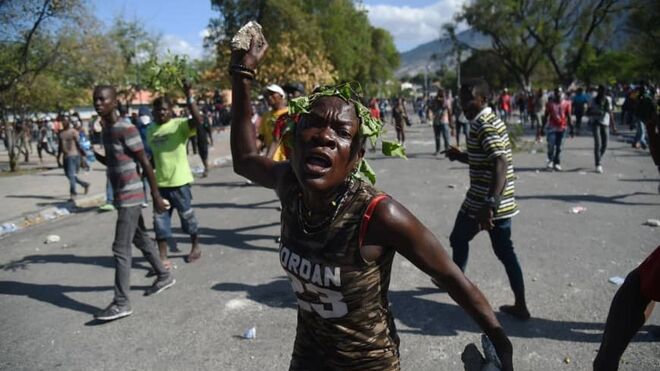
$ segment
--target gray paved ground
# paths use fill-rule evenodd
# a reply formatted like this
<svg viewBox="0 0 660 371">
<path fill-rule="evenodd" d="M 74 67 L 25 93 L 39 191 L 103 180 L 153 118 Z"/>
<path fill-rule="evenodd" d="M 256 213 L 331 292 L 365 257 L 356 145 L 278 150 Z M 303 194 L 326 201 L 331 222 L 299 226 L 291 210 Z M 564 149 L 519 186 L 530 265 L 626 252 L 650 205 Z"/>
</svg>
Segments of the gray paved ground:
<svg viewBox="0 0 660 371">
<path fill-rule="evenodd" d="M 182 253 L 173 253 L 178 284 L 159 296 L 144 298 L 141 293 L 152 281 L 144 277 L 147 263 L 141 258 L 134 260 L 131 317 L 102 325 L 91 322 L 93 313 L 108 304 L 112 296 L 113 267 L 110 252 L 115 215 L 90 212 L 74 215 L 0 239 L 0 369 L 15 370 L 165 369 L 281 370 L 287 367 L 295 330 L 294 298 L 278 262 L 274 238 L 279 232 L 274 192 L 245 184 L 227 168 L 220 168 L 193 186 L 194 204 L 202 227 L 200 237 L 204 247 L 203 260 L 190 266 L 182 261 L 190 245 L 184 235 L 177 238 Z M 625 276 L 660 242 L 660 229 L 641 225 L 649 218 L 659 218 L 658 176 L 649 156 L 613 140 L 603 175 L 593 174 L 592 141 L 586 137 L 568 141 L 564 157 L 564 173 L 537 172 L 544 164 L 544 154 L 525 151 L 514 156 L 518 176 L 517 193 L 522 212 L 513 221 L 513 237 L 525 275 L 532 320 L 524 324 L 498 314 L 514 345 L 517 370 L 588 370 L 597 349 L 605 317 L 616 287 L 606 281 L 612 276 Z M 460 353 L 467 343 L 479 340 L 479 330 L 449 297 L 434 290 L 427 277 L 404 259 L 396 257 L 389 296 L 401 335 L 401 354 L 403 370 L 461 370 Z M 378 170 L 379 187 L 393 195 L 411 210 L 446 243 L 468 182 L 466 166 L 429 156 L 432 149 L 431 128 L 415 126 L 408 134 L 409 161 L 372 156 L 371 165 Z M 504 271 L 492 252 L 485 233 L 474 240 L 466 274 L 482 289 L 494 307 L 513 301 Z M 660 309 L 632 343 L 622 361 L 622 370 L 660 370 L 660 341 L 650 333 L 660 328 Z M 257 339 L 242 340 L 240 334 L 256 325 Z M 46 235 L 62 235 L 60 244 L 43 245 Z M 580 204 L 588 209 L 582 214 L 569 214 L 570 208 Z"/>
</svg>

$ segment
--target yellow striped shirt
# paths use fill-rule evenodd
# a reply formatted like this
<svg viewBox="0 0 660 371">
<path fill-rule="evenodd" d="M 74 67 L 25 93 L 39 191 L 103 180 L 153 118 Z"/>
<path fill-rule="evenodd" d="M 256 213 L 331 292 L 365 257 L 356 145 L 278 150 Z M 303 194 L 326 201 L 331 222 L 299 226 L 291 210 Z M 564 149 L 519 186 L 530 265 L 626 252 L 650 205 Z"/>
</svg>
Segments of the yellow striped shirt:
<svg viewBox="0 0 660 371">
<path fill-rule="evenodd" d="M 511 145 L 505 124 L 494 114 L 490 108 L 484 108 L 471 123 L 467 143 L 467 147 L 470 181 L 470 186 L 460 210 L 473 217 L 476 213 L 485 203 L 492 180 L 493 174 L 493 160 L 498 157 L 504 156 L 507 162 L 506 183 L 502 193 L 499 207 L 494 214 L 494 219 L 502 219 L 512 217 L 518 213 L 518 208 L 514 198 L 514 182 L 515 178 L 513 166 Z"/>
</svg>

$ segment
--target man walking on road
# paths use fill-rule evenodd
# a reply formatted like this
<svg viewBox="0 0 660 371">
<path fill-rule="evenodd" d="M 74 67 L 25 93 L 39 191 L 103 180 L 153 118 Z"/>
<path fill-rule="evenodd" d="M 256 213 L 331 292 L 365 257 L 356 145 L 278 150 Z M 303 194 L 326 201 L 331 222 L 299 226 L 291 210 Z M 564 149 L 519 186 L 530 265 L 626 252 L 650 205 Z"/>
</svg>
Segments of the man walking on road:
<svg viewBox="0 0 660 371">
<path fill-rule="evenodd" d="M 480 230 L 487 230 L 489 234 L 495 254 L 504 266 L 515 297 L 515 305 L 502 305 L 499 310 L 523 320 L 530 319 L 530 314 L 526 304 L 523 275 L 511 239 L 511 218 L 519 212 L 514 199 L 514 177 L 511 146 L 505 125 L 487 105 L 487 100 L 490 94 L 488 83 L 481 79 L 467 80 L 461 87 L 460 97 L 466 118 L 470 121 L 470 132 L 468 138 L 467 152 L 461 152 L 457 147 L 450 147 L 446 154 L 451 161 L 457 160 L 469 164 L 470 178 L 470 188 L 458 214 L 450 239 L 450 243 L 453 251 L 453 260 L 464 272 L 468 259 L 469 243 Z"/>
<path fill-rule="evenodd" d="M 188 110 L 193 117 L 172 118 L 172 103 L 167 97 L 159 97 L 153 103 L 153 113 L 155 124 L 150 125 L 147 131 L 147 141 L 152 151 L 156 172 L 156 179 L 161 196 L 172 204 L 172 209 L 154 212 L 154 226 L 161 259 L 167 268 L 171 268 L 171 263 L 167 258 L 168 241 L 172 238 L 171 225 L 171 217 L 173 209 L 177 210 L 183 231 L 190 235 L 192 245 L 187 260 L 190 264 L 201 257 L 197 234 L 198 223 L 191 205 L 192 200 L 191 185 L 193 179 L 186 153 L 186 145 L 189 138 L 196 133 L 197 128 L 203 119 L 192 96 L 190 83 L 186 81 L 184 85 L 184 91 L 187 101 Z"/>
<path fill-rule="evenodd" d="M 87 194 L 90 186 L 88 182 L 83 181 L 78 178 L 77 174 L 80 168 L 81 160 L 81 156 L 84 152 L 80 144 L 78 131 L 72 127 L 69 120 L 65 118 L 63 125 L 63 130 L 58 134 L 59 142 L 57 158 L 58 166 L 62 166 L 60 159 L 63 154 L 64 160 L 64 171 L 69 181 L 70 187 L 69 191 L 71 200 L 77 195 L 76 184 L 81 185 L 84 189 L 84 194 Z"/>
<path fill-rule="evenodd" d="M 595 165 L 597 173 L 603 173 L 602 160 L 603 157 L 607 148 L 609 133 L 609 129 L 610 123 L 614 121 L 611 104 L 609 99 L 607 99 L 605 87 L 601 84 L 598 88 L 597 96 L 590 102 L 587 112 L 592 130 L 594 139 L 594 145 Z"/>
<path fill-rule="evenodd" d="M 560 157 L 567 126 L 570 127 L 570 136 L 574 135 L 573 125 L 571 119 L 571 101 L 563 99 L 562 88 L 556 87 L 552 98 L 548 100 L 545 110 L 544 121 L 542 125 L 537 132 L 537 141 L 543 133 L 546 124 L 548 124 L 547 135 L 547 152 L 548 160 L 546 168 L 549 170 L 561 171 Z"/>
<path fill-rule="evenodd" d="M 113 253 L 116 267 L 115 274 L 114 300 L 108 307 L 95 315 L 98 320 L 114 320 L 132 314 L 128 294 L 130 289 L 131 249 L 131 242 L 139 248 L 158 276 L 152 286 L 145 291 L 145 295 L 157 294 L 175 284 L 175 280 L 159 259 L 156 248 L 148 235 L 141 213 L 144 196 L 140 176 L 137 171 L 136 162 L 140 164 L 150 182 L 155 212 L 165 212 L 167 207 L 159 194 L 155 176 L 148 160 L 137 128 L 129 122 L 119 119 L 116 113 L 117 106 L 116 91 L 112 86 L 97 86 L 94 91 L 93 99 L 95 110 L 102 119 L 103 128 L 102 140 L 105 151 L 105 156 L 95 153 L 95 157 L 103 164 L 107 166 L 107 175 L 114 192 L 114 203 L 118 210 L 118 215 L 113 246 Z"/>
</svg>

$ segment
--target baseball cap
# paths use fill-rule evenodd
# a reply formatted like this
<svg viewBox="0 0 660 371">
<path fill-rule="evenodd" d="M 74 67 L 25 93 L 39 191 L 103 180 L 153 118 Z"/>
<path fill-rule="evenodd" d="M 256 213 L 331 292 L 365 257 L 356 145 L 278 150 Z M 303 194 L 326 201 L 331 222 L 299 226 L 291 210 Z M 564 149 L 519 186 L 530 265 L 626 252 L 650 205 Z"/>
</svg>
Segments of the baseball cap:
<svg viewBox="0 0 660 371">
<path fill-rule="evenodd" d="M 291 82 L 284 85 L 283 88 L 287 93 L 291 94 L 296 91 L 300 93 L 301 94 L 305 94 L 305 89 L 301 82 Z"/>
<path fill-rule="evenodd" d="M 283 97 L 285 97 L 286 96 L 284 91 L 279 85 L 275 84 L 272 84 L 266 87 L 266 91 L 267 91 L 279 94 Z"/>
</svg>

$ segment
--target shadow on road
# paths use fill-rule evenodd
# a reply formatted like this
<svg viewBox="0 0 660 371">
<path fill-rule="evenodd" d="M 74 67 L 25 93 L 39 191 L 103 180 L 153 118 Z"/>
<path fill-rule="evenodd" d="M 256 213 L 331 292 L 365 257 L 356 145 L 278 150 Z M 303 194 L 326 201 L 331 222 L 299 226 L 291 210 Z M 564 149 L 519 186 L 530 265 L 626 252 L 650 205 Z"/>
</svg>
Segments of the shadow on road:
<svg viewBox="0 0 660 371">
<path fill-rule="evenodd" d="M 207 209 L 208 208 L 216 208 L 223 209 L 227 208 L 248 209 L 253 209 L 262 210 L 267 209 L 274 210 L 278 210 L 279 200 L 275 199 L 271 200 L 252 203 L 245 204 L 229 203 L 209 203 L 193 204 L 193 208 Z M 265 206 L 272 203 L 277 203 L 278 206 Z"/>
<path fill-rule="evenodd" d="M 71 299 L 64 293 L 73 292 L 87 292 L 110 291 L 114 288 L 110 286 L 66 286 L 54 284 L 36 284 L 11 281 L 0 281 L 0 294 L 19 296 L 25 296 L 42 302 L 49 303 L 58 307 L 90 314 L 98 312 L 100 308 Z"/>
<path fill-rule="evenodd" d="M 7 271 L 14 271 L 28 269 L 31 264 L 46 264 L 50 263 L 71 264 L 85 264 L 115 269 L 114 259 L 112 255 L 102 256 L 79 256 L 71 254 L 52 254 L 50 255 L 32 255 L 26 256 L 19 260 L 13 261 L 3 265 L 0 265 L 0 269 Z M 139 263 L 146 263 L 146 260 L 142 257 L 136 257 L 138 256 L 132 258 L 132 268 L 139 269 L 149 270 L 149 268 Z"/>
<path fill-rule="evenodd" d="M 439 336 L 453 336 L 463 332 L 470 332 L 481 333 L 481 330 L 462 308 L 455 304 L 449 304 L 426 299 L 421 296 L 438 293 L 437 289 L 430 287 L 419 287 L 415 290 L 389 291 L 389 297 L 395 318 L 410 329 L 400 329 L 399 332 L 406 333 Z M 533 317 L 528 321 L 522 322 L 504 314 L 498 313 L 498 318 L 502 324 L 508 336 L 523 338 L 540 338 L 564 341 L 592 343 L 600 343 L 605 323 L 569 321 L 563 321 Z M 632 341 L 639 342 L 648 342 L 657 341 L 652 333 L 654 326 L 645 326 Z"/>
<path fill-rule="evenodd" d="M 514 165 L 514 171 L 517 173 L 530 172 L 549 173 L 553 173 L 555 172 L 550 170 L 546 169 L 545 164 L 543 166 L 535 167 L 518 167 Z M 583 171 L 586 172 L 593 172 L 593 170 L 580 167 L 576 167 L 578 168 L 566 169 L 562 170 L 562 171 L 558 173 L 575 173 Z"/>
<path fill-rule="evenodd" d="M 647 206 L 660 205 L 660 204 L 656 203 L 630 202 L 621 200 L 629 197 L 643 195 L 656 195 L 655 193 L 641 192 L 633 192 L 633 193 L 609 196 L 593 195 L 594 194 L 586 195 L 517 195 L 516 198 L 520 200 L 533 199 L 537 199 L 561 201 L 569 203 L 585 202 L 610 204 L 627 205 L 640 205 Z"/>
<path fill-rule="evenodd" d="M 263 224 L 231 229 L 207 228 L 203 227 L 198 229 L 198 237 L 199 243 L 203 246 L 221 245 L 233 248 L 244 250 L 264 251 L 269 252 L 276 253 L 278 248 L 274 245 L 272 248 L 257 246 L 250 243 L 251 241 L 266 240 L 274 241 L 277 234 L 242 233 L 248 231 L 275 226 L 281 224 L 278 222 L 272 222 Z M 177 236 L 172 239 L 177 243 L 189 243 L 190 240 L 188 236 Z"/>
<path fill-rule="evenodd" d="M 390 291 L 388 295 L 394 317 L 408 328 L 398 330 L 402 333 L 418 334 L 436 336 L 454 336 L 462 332 L 482 333 L 481 330 L 462 308 L 455 304 L 449 304 L 426 299 L 421 296 L 439 293 L 437 289 L 432 287 L 419 287 L 414 290 Z M 503 314 L 498 314 L 499 319 L 509 336 L 524 338 L 540 338 L 564 341 L 592 343 L 600 343 L 604 324 L 591 322 L 563 321 L 540 318 L 533 318 L 528 321 L 522 322 Z M 213 290 L 225 292 L 243 292 L 247 294 L 246 298 L 272 308 L 296 308 L 296 298 L 292 290 L 289 280 L 285 277 L 281 276 L 268 283 L 254 285 L 239 283 L 219 283 L 213 286 Z M 645 326 L 632 341 L 639 342 L 648 342 L 657 341 L 654 334 L 654 326 Z"/>
<path fill-rule="evenodd" d="M 29 199 L 33 199 L 52 200 L 57 200 L 62 198 L 60 197 L 49 196 L 39 195 L 7 195 L 6 198 L 10 198 Z"/>
<path fill-rule="evenodd" d="M 226 292 L 245 292 L 248 299 L 273 308 L 296 308 L 296 298 L 293 293 L 289 278 L 282 276 L 268 283 L 252 285 L 240 283 L 220 283 L 213 286 L 211 289 Z"/>
<path fill-rule="evenodd" d="M 656 178 L 641 178 L 639 179 L 618 179 L 618 181 L 629 182 L 660 182 L 660 179 Z"/>
<path fill-rule="evenodd" d="M 234 181 L 232 182 L 221 182 L 201 183 L 203 182 L 195 183 L 194 182 L 193 187 L 221 187 L 238 188 L 242 187 L 259 186 L 251 183 L 247 183 L 246 181 Z"/>
</svg>

